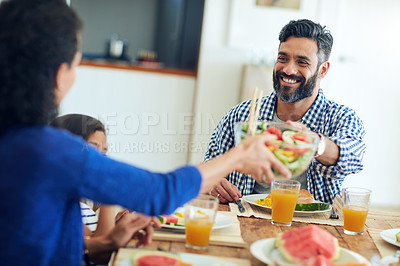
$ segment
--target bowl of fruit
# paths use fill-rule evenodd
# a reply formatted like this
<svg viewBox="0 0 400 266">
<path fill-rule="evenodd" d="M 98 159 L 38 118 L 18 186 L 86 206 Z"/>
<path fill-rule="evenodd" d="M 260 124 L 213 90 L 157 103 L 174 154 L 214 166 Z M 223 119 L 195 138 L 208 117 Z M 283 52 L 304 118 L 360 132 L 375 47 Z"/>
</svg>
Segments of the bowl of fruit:
<svg viewBox="0 0 400 266">
<path fill-rule="evenodd" d="M 267 139 L 266 145 L 271 152 L 291 171 L 292 177 L 296 177 L 303 173 L 311 162 L 316 152 L 320 140 L 318 135 L 310 131 L 301 130 L 284 123 L 261 121 L 256 121 L 255 134 L 267 134 L 268 138 Z M 236 122 L 234 127 L 235 135 L 235 144 L 237 145 L 243 139 L 249 136 L 249 122 Z M 278 172 L 274 171 L 275 175 L 279 178 L 280 174 Z"/>
</svg>

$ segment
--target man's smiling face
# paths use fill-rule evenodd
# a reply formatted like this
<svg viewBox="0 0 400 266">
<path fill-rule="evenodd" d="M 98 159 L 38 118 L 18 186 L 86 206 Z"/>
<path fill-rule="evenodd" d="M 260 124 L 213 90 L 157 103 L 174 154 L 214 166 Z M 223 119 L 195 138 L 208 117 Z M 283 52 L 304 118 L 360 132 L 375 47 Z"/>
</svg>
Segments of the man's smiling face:
<svg viewBox="0 0 400 266">
<path fill-rule="evenodd" d="M 318 62 L 318 50 L 317 43 L 311 39 L 305 38 L 290 37 L 285 41 L 280 44 L 277 61 L 274 68 L 273 80 L 274 84 L 274 89 L 279 99 L 284 102 L 294 103 L 311 96 L 314 90 L 317 86 L 319 65 Z"/>
</svg>

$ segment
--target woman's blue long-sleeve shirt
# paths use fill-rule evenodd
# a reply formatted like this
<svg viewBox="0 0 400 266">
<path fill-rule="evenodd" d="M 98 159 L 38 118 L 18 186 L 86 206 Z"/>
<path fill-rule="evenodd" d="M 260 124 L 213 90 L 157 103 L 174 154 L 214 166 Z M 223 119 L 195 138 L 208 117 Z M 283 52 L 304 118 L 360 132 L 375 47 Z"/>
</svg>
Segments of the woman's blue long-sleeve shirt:
<svg viewBox="0 0 400 266">
<path fill-rule="evenodd" d="M 198 195 L 201 183 L 201 176 L 196 167 L 187 166 L 165 174 L 155 173 L 110 159 L 89 146 L 81 139 L 66 132 L 48 127 L 21 127 L 8 130 L 0 138 L 0 256 L 4 265 L 79 265 L 82 259 L 83 241 L 82 222 L 79 201 L 82 197 L 106 204 L 117 204 L 132 210 L 149 215 L 155 215 L 171 213 L 178 207 Z"/>
</svg>

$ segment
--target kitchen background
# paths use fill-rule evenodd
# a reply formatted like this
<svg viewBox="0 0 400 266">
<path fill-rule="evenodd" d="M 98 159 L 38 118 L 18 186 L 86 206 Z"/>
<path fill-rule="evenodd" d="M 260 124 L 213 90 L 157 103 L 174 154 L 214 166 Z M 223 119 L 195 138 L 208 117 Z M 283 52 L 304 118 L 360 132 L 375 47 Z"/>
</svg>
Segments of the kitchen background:
<svg viewBox="0 0 400 266">
<path fill-rule="evenodd" d="M 245 65 L 255 65 L 271 78 L 270 70 L 276 55 L 279 31 L 290 19 L 309 18 L 328 26 L 334 36 L 334 42 L 329 73 L 321 85 L 329 98 L 353 108 L 364 121 L 367 133 L 366 137 L 367 149 L 364 160 L 366 168 L 361 173 L 347 177 L 344 186 L 360 186 L 372 189 L 372 208 L 400 208 L 400 166 L 399 161 L 400 133 L 400 83 L 397 78 L 400 59 L 399 47 L 400 17 L 400 0 L 301 0 L 299 9 L 257 6 L 253 0 L 205 0 L 204 9 L 196 14 L 203 14 L 202 25 L 196 27 L 202 31 L 198 59 L 195 45 L 189 45 L 190 54 L 194 60 L 189 67 L 174 59 L 171 64 L 166 61 L 164 67 L 185 68 L 193 71 L 194 75 L 182 75 L 84 65 L 79 68 L 76 83 L 61 106 L 61 113 L 84 113 L 101 119 L 108 126 L 109 156 L 155 171 L 166 171 L 187 163 L 198 163 L 202 161 L 212 131 L 216 124 L 229 109 L 240 101 L 243 90 L 253 90 L 242 86 Z M 159 25 L 160 9 L 165 1 L 107 1 L 71 0 L 71 5 L 79 9 L 82 4 L 93 15 L 101 15 L 96 24 L 86 26 L 86 31 L 95 30 L 97 35 L 104 35 L 93 44 L 93 50 L 89 51 L 91 32 L 84 33 L 83 49 L 90 55 L 104 51 L 107 40 L 115 33 L 128 41 L 129 56 L 134 60 L 139 50 L 158 51 L 161 60 L 162 54 L 161 49 L 167 47 L 171 33 L 162 41 L 156 39 L 161 36 Z M 119 20 L 121 32 L 112 32 L 105 23 Z M 166 24 L 178 16 L 187 14 L 166 10 L 166 14 L 177 14 L 168 18 L 162 23 Z M 187 1 L 169 1 L 170 7 L 184 7 Z M 167 49 L 166 54 L 183 51 L 181 39 L 181 46 Z M 97 8 L 108 2 L 107 9 L 114 11 L 103 13 Z M 265 91 L 271 91 L 270 83 L 257 85 Z M 134 6 L 116 7 L 128 2 Z M 195 39 L 201 34 L 193 34 Z"/>
</svg>

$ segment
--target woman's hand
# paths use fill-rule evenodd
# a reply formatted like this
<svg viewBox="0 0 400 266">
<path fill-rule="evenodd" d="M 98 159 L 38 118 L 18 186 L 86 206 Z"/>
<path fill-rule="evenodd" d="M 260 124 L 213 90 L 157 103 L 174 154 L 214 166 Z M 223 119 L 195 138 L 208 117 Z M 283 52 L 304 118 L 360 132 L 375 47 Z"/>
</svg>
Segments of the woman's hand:
<svg viewBox="0 0 400 266">
<path fill-rule="evenodd" d="M 279 161 L 267 147 L 266 144 L 270 137 L 266 134 L 262 134 L 253 137 L 247 138 L 241 141 L 239 145 L 234 148 L 233 152 L 239 153 L 240 157 L 240 161 L 237 165 L 236 170 L 245 174 L 250 174 L 256 181 L 260 182 L 271 183 L 275 178 L 275 176 L 272 169 L 274 169 L 280 173 L 286 178 L 290 178 L 291 174 L 288 168 L 280 161 Z"/>
<path fill-rule="evenodd" d="M 233 148 L 223 155 L 219 156 L 197 166 L 202 175 L 202 182 L 201 193 L 208 193 L 224 178 L 233 171 L 236 170 L 242 173 L 251 175 L 256 181 L 271 183 L 275 178 L 272 169 L 276 170 L 283 176 L 287 178 L 291 178 L 291 174 L 288 168 L 274 156 L 272 152 L 266 146 L 269 136 L 266 134 L 262 134 L 256 136 L 247 138 L 241 141 L 239 145 Z"/>
</svg>

